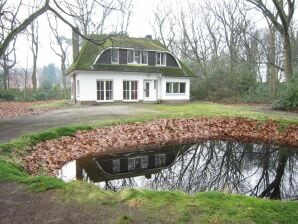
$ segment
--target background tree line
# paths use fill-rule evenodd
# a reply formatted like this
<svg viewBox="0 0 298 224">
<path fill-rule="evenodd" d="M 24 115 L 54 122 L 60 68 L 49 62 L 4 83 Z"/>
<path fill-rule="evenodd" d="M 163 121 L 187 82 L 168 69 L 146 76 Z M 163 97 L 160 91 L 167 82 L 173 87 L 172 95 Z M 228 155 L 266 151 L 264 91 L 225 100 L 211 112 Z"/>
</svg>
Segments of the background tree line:
<svg viewBox="0 0 298 224">
<path fill-rule="evenodd" d="M 155 37 L 178 55 L 182 61 L 189 65 L 198 77 L 193 83 L 192 90 L 192 95 L 195 99 L 234 102 L 273 103 L 275 108 L 297 110 L 298 104 L 297 70 L 298 56 L 298 31 L 293 17 L 295 6 L 295 0 L 286 1 L 280 0 L 265 1 L 261 0 L 222 0 L 224 1 L 204 2 L 185 2 L 177 7 L 175 4 L 160 4 L 154 11 L 155 18 L 152 24 L 155 32 Z M 262 14 L 261 20 L 257 17 L 256 13 Z M 260 27 L 260 23 L 266 24 Z"/>
<path fill-rule="evenodd" d="M 273 103 L 274 107 L 282 109 L 297 109 L 298 105 L 297 73 L 298 65 L 298 31 L 294 20 L 295 0 L 274 0 L 270 1 L 258 0 L 225 0 L 221 1 L 175 1 L 159 1 L 150 18 L 155 37 L 192 69 L 198 78 L 192 81 L 192 95 L 194 99 L 233 102 L 246 102 Z M 22 70 L 25 77 L 25 89 L 29 79 L 34 92 L 37 88 L 37 60 L 40 53 L 39 44 L 39 17 L 46 15 L 51 35 L 51 48 L 60 59 L 61 86 L 64 92 L 64 97 L 68 97 L 67 81 L 65 77 L 65 73 L 71 61 L 68 57 L 71 44 L 71 37 L 63 35 L 60 31 L 62 23 L 74 30 L 86 41 L 95 41 L 87 37 L 93 33 L 109 33 L 113 35 L 119 35 L 127 32 L 128 27 L 133 10 L 133 0 L 48 0 L 40 1 L 32 0 L 29 5 L 22 0 L 13 3 L 6 0 L 1 0 L 0 7 L 0 30 L 1 80 L 0 85 L 2 89 L 10 89 L 10 76 L 14 76 L 17 70 Z M 26 36 L 32 59 L 32 65 L 20 68 L 17 64 L 17 55 L 15 45 L 19 36 Z M 29 11 L 25 17 L 20 11 Z M 102 44 L 104 40 L 96 44 Z"/>
</svg>

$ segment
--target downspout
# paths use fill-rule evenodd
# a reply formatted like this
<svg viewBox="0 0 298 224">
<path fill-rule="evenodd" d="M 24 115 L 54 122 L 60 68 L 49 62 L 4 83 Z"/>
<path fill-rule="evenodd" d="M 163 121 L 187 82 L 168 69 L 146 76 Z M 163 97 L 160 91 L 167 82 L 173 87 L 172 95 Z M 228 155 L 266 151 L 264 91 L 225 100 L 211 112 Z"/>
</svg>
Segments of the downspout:
<svg viewBox="0 0 298 224">
<path fill-rule="evenodd" d="M 161 95 L 162 91 L 161 90 L 162 85 L 161 78 L 162 80 L 162 75 L 160 74 L 159 73 L 158 82 L 159 83 L 157 87 L 159 87 L 157 89 L 158 93 L 157 91 L 158 101 L 157 101 L 159 105 L 161 102 Z"/>
<path fill-rule="evenodd" d="M 77 93 L 76 88 L 76 75 L 77 74 L 73 73 L 73 92 L 74 102 L 76 105 L 77 102 L 77 100 L 76 95 L 77 97 L 76 91 Z"/>
</svg>

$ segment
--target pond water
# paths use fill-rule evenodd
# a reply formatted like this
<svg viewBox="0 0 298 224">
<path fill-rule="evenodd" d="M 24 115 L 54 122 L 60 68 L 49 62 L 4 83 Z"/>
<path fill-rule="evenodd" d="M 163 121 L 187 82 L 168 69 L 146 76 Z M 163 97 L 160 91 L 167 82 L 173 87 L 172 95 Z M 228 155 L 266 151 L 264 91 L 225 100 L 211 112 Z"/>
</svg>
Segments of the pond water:
<svg viewBox="0 0 298 224">
<path fill-rule="evenodd" d="M 141 188 L 159 190 L 178 190 L 190 193 L 218 190 L 226 192 L 243 194 L 274 199 L 298 199 L 298 150 L 280 146 L 233 142 L 234 141 L 209 141 L 190 144 L 171 145 L 160 147 L 149 147 L 130 152 L 85 158 L 70 162 L 57 172 L 57 176 L 65 181 L 69 181 L 78 179 L 91 182 L 102 188 L 115 191 L 120 189 L 129 188 Z"/>
</svg>

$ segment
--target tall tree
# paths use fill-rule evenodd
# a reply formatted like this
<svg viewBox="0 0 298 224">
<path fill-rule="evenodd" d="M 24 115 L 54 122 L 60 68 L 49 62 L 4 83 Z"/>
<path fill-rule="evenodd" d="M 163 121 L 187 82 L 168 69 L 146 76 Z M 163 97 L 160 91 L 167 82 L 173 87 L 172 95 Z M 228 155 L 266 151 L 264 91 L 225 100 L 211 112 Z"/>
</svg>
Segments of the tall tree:
<svg viewBox="0 0 298 224">
<path fill-rule="evenodd" d="M 58 20 L 56 16 L 53 17 L 55 18 L 52 18 L 48 17 L 49 25 L 55 40 L 55 45 L 59 46 L 57 50 L 54 46 L 53 47 L 52 40 L 50 44 L 51 48 L 56 55 L 60 58 L 60 68 L 62 77 L 62 81 L 65 95 L 66 97 L 66 76 L 65 78 L 66 72 L 66 65 L 67 53 L 68 45 L 70 41 L 65 37 L 59 34 Z"/>
<path fill-rule="evenodd" d="M 29 32 L 31 40 L 30 41 L 30 48 L 32 55 L 32 86 L 33 90 L 36 90 L 37 88 L 37 63 L 39 47 L 39 35 L 38 31 L 39 29 L 39 25 L 38 20 L 34 20 L 30 25 L 29 28 Z"/>
<path fill-rule="evenodd" d="M 294 14 L 295 4 L 295 0 L 272 0 L 273 6 L 275 8 L 271 9 L 263 0 L 246 0 L 256 6 L 260 10 L 261 10 L 264 16 L 270 20 L 277 30 L 281 33 L 283 37 L 284 59 L 285 59 L 284 66 L 286 81 L 290 82 L 293 77 L 293 69 L 292 52 L 291 47 L 290 28 L 292 20 Z M 274 12 L 278 15 L 276 17 Z"/>
</svg>

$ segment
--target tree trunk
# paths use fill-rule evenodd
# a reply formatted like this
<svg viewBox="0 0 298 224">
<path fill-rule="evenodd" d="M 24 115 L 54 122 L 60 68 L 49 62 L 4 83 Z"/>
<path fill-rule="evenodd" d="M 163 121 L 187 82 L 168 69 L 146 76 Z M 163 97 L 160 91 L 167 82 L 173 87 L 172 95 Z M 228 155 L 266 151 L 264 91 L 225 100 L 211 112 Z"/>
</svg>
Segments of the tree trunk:
<svg viewBox="0 0 298 224">
<path fill-rule="evenodd" d="M 33 56 L 33 64 L 32 79 L 32 85 L 34 92 L 37 88 L 37 84 L 36 69 L 37 58 L 34 54 Z"/>
<path fill-rule="evenodd" d="M 283 35 L 284 49 L 285 67 L 285 77 L 287 82 L 291 82 L 291 81 L 293 77 L 292 59 L 291 45 L 289 32 L 288 31 L 284 31 Z"/>
<path fill-rule="evenodd" d="M 66 72 L 65 63 L 65 59 L 66 61 L 65 57 L 62 57 L 61 60 L 61 70 L 62 76 L 63 86 L 64 94 L 64 98 L 66 98 L 67 94 L 66 83 L 65 70 Z"/>
<path fill-rule="evenodd" d="M 278 79 L 277 77 L 277 73 L 275 65 L 276 59 L 276 48 L 275 46 L 276 42 L 276 38 L 275 36 L 276 32 L 276 28 L 273 26 L 269 26 L 269 56 L 268 54 L 269 63 L 268 70 L 269 68 L 268 75 L 268 82 L 270 90 L 270 93 L 272 97 L 276 96 L 276 87 Z"/>
<path fill-rule="evenodd" d="M 4 59 L 3 70 L 3 87 L 5 90 L 8 89 L 8 84 L 7 86 L 8 81 L 6 80 L 8 80 L 8 76 L 9 70 L 6 63 L 6 59 Z"/>
</svg>

